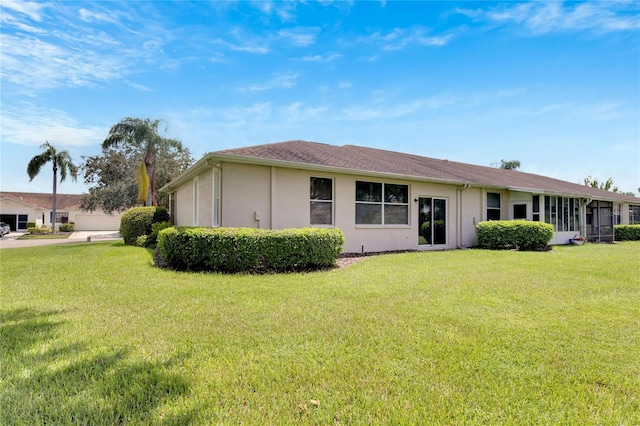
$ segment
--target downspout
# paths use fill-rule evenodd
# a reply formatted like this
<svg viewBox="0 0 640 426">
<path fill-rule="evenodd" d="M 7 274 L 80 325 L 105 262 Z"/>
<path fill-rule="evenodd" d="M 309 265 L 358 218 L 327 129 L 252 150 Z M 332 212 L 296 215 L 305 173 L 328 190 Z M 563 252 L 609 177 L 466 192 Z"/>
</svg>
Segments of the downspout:
<svg viewBox="0 0 640 426">
<path fill-rule="evenodd" d="M 463 216 L 463 211 L 462 192 L 467 189 L 472 185 L 467 183 L 462 186 L 456 189 L 457 203 L 457 209 L 456 232 L 456 248 L 464 248 L 464 244 L 462 241 Z"/>
<path fill-rule="evenodd" d="M 582 236 L 586 240 L 588 239 L 587 230 L 586 215 L 586 211 L 588 204 L 589 204 L 594 200 L 591 198 L 585 198 L 587 199 L 582 199 L 583 203 L 582 207 L 580 210 L 580 236 Z"/>
</svg>

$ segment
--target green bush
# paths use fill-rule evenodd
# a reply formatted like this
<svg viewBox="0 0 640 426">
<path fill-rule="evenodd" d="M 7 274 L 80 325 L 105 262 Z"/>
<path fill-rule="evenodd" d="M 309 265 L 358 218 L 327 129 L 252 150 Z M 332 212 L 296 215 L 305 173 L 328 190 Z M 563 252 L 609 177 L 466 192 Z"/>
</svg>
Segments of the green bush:
<svg viewBox="0 0 640 426">
<path fill-rule="evenodd" d="M 61 232 L 74 232 L 75 230 L 75 226 L 74 222 L 67 222 L 69 223 L 64 223 L 59 226 L 58 229 Z"/>
<path fill-rule="evenodd" d="M 158 235 L 161 230 L 171 227 L 173 225 L 167 221 L 152 223 L 152 230 L 151 234 L 147 236 L 148 237 L 144 240 L 144 245 L 136 244 L 142 247 L 152 248 L 156 247 Z"/>
<path fill-rule="evenodd" d="M 33 226 L 35 227 L 28 227 L 26 231 L 30 234 L 37 235 L 42 235 L 51 233 L 51 228 L 44 226 L 39 227 Z"/>
<path fill-rule="evenodd" d="M 149 236 L 145 235 L 141 235 L 136 238 L 136 244 L 134 244 L 138 247 L 145 247 Z"/>
<path fill-rule="evenodd" d="M 544 250 L 553 236 L 554 230 L 553 226 L 549 224 L 541 222 L 533 222 L 521 220 L 504 221 L 493 221 L 481 222 L 476 226 L 477 236 L 478 237 L 477 244 L 479 248 L 499 250 L 502 249 L 515 249 L 523 251 L 535 251 Z"/>
<path fill-rule="evenodd" d="M 36 222 L 27 222 L 27 228 L 35 228 L 36 226 Z"/>
<path fill-rule="evenodd" d="M 170 216 L 167 210 L 163 207 L 155 207 L 138 207 L 132 208 L 124 212 L 121 219 L 120 229 L 120 233 L 126 245 L 136 245 L 137 237 L 143 235 L 150 235 L 152 231 L 152 223 L 170 221 Z"/>
<path fill-rule="evenodd" d="M 309 228 L 277 230 L 262 230 L 251 228 L 212 228 L 190 227 L 172 227 L 160 231 L 158 237 L 158 248 L 163 264 L 171 268 L 181 270 L 200 270 L 216 272 L 251 272 L 258 273 L 308 270 L 334 266 L 344 243 L 344 234 L 338 229 Z"/>
<path fill-rule="evenodd" d="M 617 241 L 640 241 L 640 225 L 615 225 L 614 228 L 614 239 Z"/>
</svg>

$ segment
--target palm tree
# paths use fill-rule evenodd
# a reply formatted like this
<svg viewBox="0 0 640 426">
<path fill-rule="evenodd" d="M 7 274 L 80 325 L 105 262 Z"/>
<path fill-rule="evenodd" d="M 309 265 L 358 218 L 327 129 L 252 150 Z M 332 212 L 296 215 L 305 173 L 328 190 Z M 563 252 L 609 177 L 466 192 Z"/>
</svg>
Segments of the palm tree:
<svg viewBox="0 0 640 426">
<path fill-rule="evenodd" d="M 122 120 L 111 128 L 108 136 L 104 141 L 102 145 L 103 149 L 107 149 L 122 144 L 129 144 L 142 152 L 142 160 L 138 170 L 137 177 L 139 185 L 138 201 L 148 206 L 156 205 L 156 177 L 155 173 L 157 153 L 161 147 L 170 147 L 182 151 L 183 147 L 180 141 L 162 137 L 158 133 L 158 127 L 163 120 L 152 120 L 149 118 L 143 120 L 136 118 L 127 117 Z"/>
<path fill-rule="evenodd" d="M 53 186 L 52 209 L 52 232 L 56 234 L 56 206 L 57 184 L 57 175 L 59 170 L 61 183 L 65 180 L 68 172 L 75 182 L 77 178 L 78 168 L 73 163 L 68 151 L 66 150 L 58 152 L 48 141 L 40 147 L 46 150 L 31 159 L 27 167 L 27 172 L 31 182 L 38 174 L 41 169 L 46 163 L 51 162 L 53 167 Z"/>
</svg>

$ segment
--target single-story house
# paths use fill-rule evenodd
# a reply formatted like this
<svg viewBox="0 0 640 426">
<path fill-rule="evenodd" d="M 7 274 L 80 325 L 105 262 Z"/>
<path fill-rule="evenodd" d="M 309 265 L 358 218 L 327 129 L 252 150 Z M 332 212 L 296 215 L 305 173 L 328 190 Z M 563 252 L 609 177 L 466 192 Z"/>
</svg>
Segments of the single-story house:
<svg viewBox="0 0 640 426">
<path fill-rule="evenodd" d="M 308 227 L 339 227 L 346 236 L 345 252 L 375 252 L 397 250 L 425 250 L 470 247 L 476 244 L 475 225 L 480 221 L 521 219 L 550 223 L 556 228 L 551 244 L 565 244 L 574 237 L 581 236 L 592 241 L 612 241 L 614 224 L 640 223 L 640 198 L 528 173 L 474 165 L 352 145 L 339 146 L 305 141 L 291 141 L 210 152 L 160 190 L 170 193 L 170 212 L 175 225 L 218 227 L 251 227 L 273 229 Z"/>
<path fill-rule="evenodd" d="M 52 200 L 52 193 L 6 192 L 2 191 L 0 195 L 0 221 L 7 223 L 13 231 L 27 231 L 27 222 L 33 222 L 39 227 L 44 225 L 50 227 L 53 223 Z M 83 195 L 71 194 L 56 194 L 56 215 L 55 222 L 57 226 L 67 222 L 74 222 L 76 231 L 94 231 L 101 230 L 105 231 L 118 230 L 120 226 L 121 213 L 107 214 L 100 210 L 92 212 L 81 211 L 80 207 Z"/>
</svg>

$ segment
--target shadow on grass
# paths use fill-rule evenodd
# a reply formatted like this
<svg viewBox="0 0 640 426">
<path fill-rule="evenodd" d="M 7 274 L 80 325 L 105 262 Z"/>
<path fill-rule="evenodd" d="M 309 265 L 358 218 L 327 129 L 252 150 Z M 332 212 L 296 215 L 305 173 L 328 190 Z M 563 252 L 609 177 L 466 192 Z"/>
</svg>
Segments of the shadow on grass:
<svg viewBox="0 0 640 426">
<path fill-rule="evenodd" d="M 0 424 L 121 424 L 125 423 L 188 424 L 193 420 L 195 412 L 182 409 L 179 413 L 161 416 L 155 411 L 166 404 L 183 398 L 189 391 L 190 385 L 184 378 L 170 371 L 176 360 L 164 362 L 152 362 L 132 359 L 126 349 L 114 350 L 107 349 L 93 350 L 82 344 L 60 345 L 56 339 L 56 334 L 65 322 L 54 319 L 61 311 L 35 311 L 28 308 L 9 311 L 0 311 L 0 377 L 2 384 L 0 391 Z"/>
</svg>

